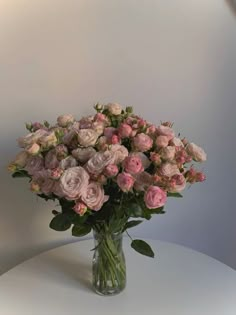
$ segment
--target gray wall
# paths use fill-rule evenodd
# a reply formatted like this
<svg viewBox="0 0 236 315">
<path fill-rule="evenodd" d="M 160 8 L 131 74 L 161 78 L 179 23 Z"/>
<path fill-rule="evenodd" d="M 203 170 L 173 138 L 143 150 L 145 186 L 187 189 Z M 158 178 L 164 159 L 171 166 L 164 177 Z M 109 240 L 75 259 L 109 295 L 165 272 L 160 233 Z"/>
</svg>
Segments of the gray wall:
<svg viewBox="0 0 236 315">
<path fill-rule="evenodd" d="M 134 105 L 136 112 L 157 124 L 162 120 L 174 120 L 176 131 L 204 147 L 208 154 L 208 161 L 203 167 L 207 174 L 207 182 L 192 187 L 184 193 L 184 199 L 170 200 L 167 205 L 167 214 L 157 217 L 133 230 L 133 235 L 176 242 L 208 254 L 236 269 L 235 157 L 235 110 L 236 88 L 236 18 L 227 2 L 222 0 L 149 0 L 145 1 L 123 0 L 33 0 L 0 0 L 0 148 L 1 152 L 0 167 L 0 271 L 4 272 L 25 259 L 50 248 L 76 240 L 70 236 L 70 232 L 60 233 L 49 230 L 48 225 L 54 205 L 37 199 L 28 190 L 26 180 L 12 180 L 4 168 L 17 151 L 15 139 L 24 133 L 24 122 L 47 119 L 52 122 L 57 115 L 68 112 L 80 116 L 90 113 L 95 102 L 116 101 L 125 105 Z"/>
</svg>

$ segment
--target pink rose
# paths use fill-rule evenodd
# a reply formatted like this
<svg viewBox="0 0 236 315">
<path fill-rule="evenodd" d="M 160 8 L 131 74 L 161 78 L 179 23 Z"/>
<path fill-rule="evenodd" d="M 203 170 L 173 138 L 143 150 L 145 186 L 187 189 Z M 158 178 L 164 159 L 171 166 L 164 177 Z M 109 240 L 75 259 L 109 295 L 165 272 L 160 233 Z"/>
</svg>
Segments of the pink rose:
<svg viewBox="0 0 236 315">
<path fill-rule="evenodd" d="M 114 155 L 114 164 L 118 164 L 122 162 L 128 155 L 129 154 L 127 148 L 125 146 L 118 144 L 114 144 L 116 145 L 112 145 L 110 146 L 110 150 Z"/>
<path fill-rule="evenodd" d="M 104 129 L 104 136 L 108 138 L 108 139 L 112 138 L 113 135 L 116 134 L 117 129 L 113 127 L 108 127 Z"/>
<path fill-rule="evenodd" d="M 45 179 L 40 186 L 40 189 L 42 193 L 46 195 L 50 195 L 53 192 L 54 182 L 55 184 L 54 180 L 53 180 L 49 178 L 45 178 Z"/>
<path fill-rule="evenodd" d="M 144 168 L 142 164 L 142 161 L 139 156 L 130 154 L 132 155 L 127 156 L 123 162 L 123 165 L 125 172 L 132 174 L 135 174 L 143 172 Z"/>
<path fill-rule="evenodd" d="M 151 148 L 153 144 L 153 140 L 147 135 L 143 133 L 139 133 L 141 134 L 136 135 L 133 140 L 134 148 L 139 151 L 143 152 L 147 151 Z"/>
<path fill-rule="evenodd" d="M 35 174 L 37 172 L 41 171 L 44 167 L 44 159 L 40 156 L 31 156 L 33 157 L 29 157 L 29 159 L 27 161 L 25 168 L 27 172 L 31 175 Z"/>
<path fill-rule="evenodd" d="M 165 160 L 171 161 L 172 160 L 175 158 L 175 147 L 173 146 L 168 146 L 164 148 L 161 151 L 161 157 Z"/>
<path fill-rule="evenodd" d="M 60 198 L 65 197 L 64 193 L 63 193 L 61 188 L 60 181 L 55 181 L 54 184 L 53 189 L 53 193 Z"/>
<path fill-rule="evenodd" d="M 120 138 L 116 135 L 113 135 L 110 141 L 111 141 L 111 144 L 118 144 L 120 142 Z"/>
<path fill-rule="evenodd" d="M 207 156 L 205 152 L 202 148 L 193 143 L 189 143 L 186 148 L 187 152 L 195 161 L 200 162 L 206 161 L 207 157 Z"/>
<path fill-rule="evenodd" d="M 127 192 L 131 190 L 134 184 L 135 180 L 133 176 L 128 173 L 122 172 L 124 173 L 120 173 L 117 177 L 117 183 L 119 187 L 123 192 Z"/>
<path fill-rule="evenodd" d="M 97 113 L 94 118 L 94 121 L 97 122 L 101 123 L 106 124 L 108 123 L 108 119 L 107 116 L 101 113 Z"/>
<path fill-rule="evenodd" d="M 87 207 L 84 203 L 80 202 L 76 202 L 75 206 L 73 208 L 74 211 L 81 216 L 82 216 L 86 213 L 87 209 Z"/>
<path fill-rule="evenodd" d="M 143 168 L 146 169 L 149 167 L 151 163 L 147 156 L 145 154 L 141 152 L 135 152 L 131 154 L 137 156 L 140 158 L 142 162 Z"/>
<path fill-rule="evenodd" d="M 201 172 L 197 172 L 196 177 L 196 181 L 198 182 L 202 182 L 206 180 L 206 175 L 205 174 Z"/>
<path fill-rule="evenodd" d="M 165 176 L 172 177 L 173 175 L 180 174 L 180 172 L 178 166 L 176 164 L 172 164 L 168 162 L 165 163 L 161 166 L 160 171 L 161 175 Z"/>
<path fill-rule="evenodd" d="M 59 166 L 59 162 L 57 158 L 55 150 L 53 150 L 55 149 L 51 150 L 46 153 L 45 160 L 45 168 L 48 169 L 54 169 L 58 167 Z"/>
<path fill-rule="evenodd" d="M 150 154 L 150 158 L 152 162 L 156 165 L 160 165 L 162 162 L 160 154 L 159 154 L 155 152 L 151 152 Z"/>
<path fill-rule="evenodd" d="M 83 167 L 73 167 L 66 170 L 65 170 L 60 179 L 60 184 L 62 192 L 68 200 L 75 200 L 79 198 L 82 194 L 84 194 L 87 189 L 88 184 L 89 180 L 89 175 Z"/>
<path fill-rule="evenodd" d="M 70 156 L 66 157 L 67 158 L 61 160 L 59 164 L 59 168 L 63 169 L 63 170 L 73 167 L 77 166 L 77 162 L 75 158 L 73 156 Z"/>
<path fill-rule="evenodd" d="M 90 147 L 86 148 L 78 148 L 72 151 L 72 153 L 73 157 L 77 159 L 79 162 L 84 164 L 85 163 L 91 158 L 93 157 L 96 152 L 96 150 L 94 148 Z"/>
<path fill-rule="evenodd" d="M 118 131 L 118 133 L 121 138 L 125 138 L 130 137 L 131 133 L 132 133 L 132 129 L 131 126 L 125 123 L 123 123 L 119 126 Z"/>
<path fill-rule="evenodd" d="M 87 162 L 86 166 L 86 170 L 90 173 L 94 175 L 97 175 L 103 172 L 104 168 L 109 164 L 114 164 L 114 153 L 111 151 L 106 151 L 102 152 L 98 152 L 93 155 L 91 159 Z"/>
<path fill-rule="evenodd" d="M 59 168 L 56 168 L 50 171 L 50 178 L 56 180 L 58 180 L 61 176 L 62 175 L 64 170 L 58 167 Z"/>
<path fill-rule="evenodd" d="M 92 127 L 92 123 L 94 119 L 94 116 L 86 116 L 88 117 L 84 117 L 79 121 L 80 129 L 91 129 Z"/>
<path fill-rule="evenodd" d="M 85 147 L 94 146 L 98 138 L 98 135 L 96 131 L 92 129 L 82 129 L 78 131 L 78 141 L 81 146 Z"/>
<path fill-rule="evenodd" d="M 143 172 L 133 176 L 135 177 L 135 181 L 134 186 L 135 190 L 139 191 L 143 191 L 149 187 L 152 183 L 153 182 L 152 177 L 149 173 L 145 172 Z"/>
<path fill-rule="evenodd" d="M 62 115 L 57 118 L 58 125 L 62 127 L 67 127 L 68 125 L 73 123 L 75 119 L 73 116 L 74 115 L 68 114 L 66 115 Z"/>
<path fill-rule="evenodd" d="M 168 190 L 171 192 L 180 192 L 185 189 L 186 185 L 186 180 L 183 174 L 177 174 L 173 176 L 172 177 L 173 182 L 174 180 L 174 184 L 172 188 Z"/>
<path fill-rule="evenodd" d="M 157 137 L 155 141 L 156 146 L 160 148 L 162 148 L 168 146 L 169 140 L 167 136 L 166 136 L 161 135 Z"/>
<path fill-rule="evenodd" d="M 156 127 L 154 125 L 150 125 L 147 129 L 147 131 L 146 131 L 148 135 L 154 135 L 156 131 Z"/>
<path fill-rule="evenodd" d="M 167 196 L 166 192 L 161 189 L 160 187 L 156 186 L 150 186 L 145 193 L 144 198 L 145 203 L 147 208 L 152 209 L 158 208 L 164 206 L 166 202 L 167 198 Z"/>
<path fill-rule="evenodd" d="M 158 126 L 156 130 L 158 135 L 166 136 L 168 139 L 169 140 L 173 139 L 175 135 L 173 129 L 167 126 L 166 126 L 160 125 L 162 126 Z"/>
<path fill-rule="evenodd" d="M 116 167 L 118 166 L 114 164 L 110 164 L 106 166 L 104 170 L 104 174 L 108 177 L 113 177 L 117 175 L 119 171 L 118 167 Z"/>
<path fill-rule="evenodd" d="M 106 196 L 104 195 L 104 191 L 101 185 L 96 182 L 91 182 L 87 187 L 87 188 L 83 193 L 81 197 L 82 201 L 91 209 L 96 211 L 100 210 L 104 203 L 108 200 L 108 196 Z"/>
<path fill-rule="evenodd" d="M 49 133 L 47 131 L 43 129 L 40 129 L 32 133 L 30 133 L 25 136 L 18 139 L 18 144 L 19 146 L 24 148 L 29 146 L 33 144 L 34 143 L 38 142 L 40 138 Z"/>
</svg>

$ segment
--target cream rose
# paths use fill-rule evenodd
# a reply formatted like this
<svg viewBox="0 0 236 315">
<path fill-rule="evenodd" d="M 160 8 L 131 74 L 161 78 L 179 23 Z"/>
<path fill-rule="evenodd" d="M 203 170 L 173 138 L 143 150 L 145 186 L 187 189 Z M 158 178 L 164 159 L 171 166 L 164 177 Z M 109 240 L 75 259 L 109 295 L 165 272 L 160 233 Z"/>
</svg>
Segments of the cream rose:
<svg viewBox="0 0 236 315">
<path fill-rule="evenodd" d="M 66 115 L 60 115 L 57 119 L 58 125 L 62 127 L 67 127 L 68 125 L 73 123 L 75 119 L 73 116 L 74 115 L 68 114 Z"/>
<path fill-rule="evenodd" d="M 177 174 L 181 174 L 180 173 L 178 166 L 176 164 L 172 164 L 168 162 L 165 163 L 161 166 L 160 171 L 161 175 L 171 177 Z"/>
<path fill-rule="evenodd" d="M 54 131 L 50 131 L 52 132 L 49 132 L 45 134 L 41 137 L 40 136 L 39 142 L 43 148 L 47 148 L 51 147 L 56 146 L 57 142 L 57 138 Z"/>
<path fill-rule="evenodd" d="M 59 168 L 63 169 L 63 170 L 73 167 L 77 166 L 77 162 L 75 158 L 73 156 L 70 156 L 66 157 L 67 158 L 61 160 L 59 166 Z"/>
<path fill-rule="evenodd" d="M 103 152 L 98 152 L 93 155 L 91 159 L 87 162 L 86 167 L 86 169 L 90 174 L 97 175 L 103 172 L 104 168 L 108 165 L 110 164 L 114 164 L 114 158 L 115 160 L 114 152 L 108 150 Z"/>
<path fill-rule="evenodd" d="M 186 148 L 187 153 L 192 157 L 195 161 L 200 162 L 206 161 L 207 157 L 207 156 L 204 150 L 200 147 L 193 143 L 189 143 Z"/>
<path fill-rule="evenodd" d="M 174 159 L 175 157 L 175 147 L 173 146 L 168 146 L 164 148 L 161 151 L 161 157 L 165 160 L 170 161 Z"/>
<path fill-rule="evenodd" d="M 38 140 L 48 133 L 46 130 L 42 129 L 38 129 L 38 130 L 32 133 L 30 133 L 25 136 L 18 139 L 18 145 L 23 148 L 28 147 L 37 142 L 38 142 Z"/>
<path fill-rule="evenodd" d="M 96 182 L 91 182 L 87 187 L 87 188 L 84 192 L 81 197 L 82 201 L 91 209 L 96 211 L 100 210 L 104 203 L 105 202 L 108 200 L 108 196 L 106 196 L 104 195 L 104 191 L 101 185 Z"/>
<path fill-rule="evenodd" d="M 112 115 L 120 115 L 122 111 L 122 108 L 119 104 L 115 103 L 108 103 L 106 107 Z"/>
<path fill-rule="evenodd" d="M 86 148 L 78 148 L 72 151 L 72 153 L 73 157 L 77 159 L 79 162 L 84 164 L 85 163 L 96 153 L 96 150 L 94 148 L 90 147 Z"/>
<path fill-rule="evenodd" d="M 84 194 L 87 189 L 88 184 L 89 180 L 89 175 L 83 167 L 73 167 L 66 170 L 65 170 L 60 179 L 60 187 L 62 192 L 66 199 L 71 200 L 75 200 L 79 198 L 80 196 Z"/>
<path fill-rule="evenodd" d="M 110 151 L 114 153 L 114 164 L 118 164 L 122 162 L 129 154 L 129 153 L 126 147 L 122 145 L 118 144 L 113 144 L 115 145 L 110 145 Z"/>
<path fill-rule="evenodd" d="M 92 129 L 82 129 L 78 131 L 78 141 L 80 145 L 85 147 L 94 146 L 98 138 L 98 135 L 96 131 Z"/>
</svg>

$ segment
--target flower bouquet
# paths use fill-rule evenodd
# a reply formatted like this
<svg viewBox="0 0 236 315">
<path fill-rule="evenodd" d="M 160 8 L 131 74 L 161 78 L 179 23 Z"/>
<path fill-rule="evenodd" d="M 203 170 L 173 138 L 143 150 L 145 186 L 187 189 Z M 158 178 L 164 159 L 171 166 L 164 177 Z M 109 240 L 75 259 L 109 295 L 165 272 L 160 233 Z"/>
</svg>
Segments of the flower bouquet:
<svg viewBox="0 0 236 315">
<path fill-rule="evenodd" d="M 60 205 L 60 211 L 52 210 L 54 216 L 50 223 L 50 228 L 59 231 L 64 231 L 72 227 L 72 236 L 83 236 L 93 231 L 95 243 L 93 263 L 93 286 L 96 292 L 103 295 L 114 294 L 124 289 L 126 282 L 126 272 L 125 259 L 122 247 L 122 236 L 125 231 L 131 239 L 131 247 L 138 252 L 149 257 L 154 257 L 154 253 L 149 245 L 142 240 L 132 239 L 127 230 L 139 224 L 145 220 L 150 220 L 153 215 L 164 213 L 164 207 L 168 197 L 183 197 L 180 193 L 188 184 L 205 181 L 205 175 L 194 168 L 193 162 L 202 162 L 206 160 L 206 153 L 194 143 L 190 143 L 184 138 L 176 137 L 170 122 L 162 122 L 159 126 L 155 126 L 133 113 L 132 107 L 121 108 L 119 104 L 111 103 L 107 105 L 95 104 L 96 114 L 76 120 L 72 115 L 63 115 L 58 117 L 56 125 L 50 125 L 47 121 L 25 124 L 29 133 L 25 136 L 18 139 L 18 143 L 22 150 L 17 155 L 14 161 L 10 163 L 9 168 L 13 177 L 28 177 L 31 191 L 45 200 L 58 200 Z"/>
</svg>

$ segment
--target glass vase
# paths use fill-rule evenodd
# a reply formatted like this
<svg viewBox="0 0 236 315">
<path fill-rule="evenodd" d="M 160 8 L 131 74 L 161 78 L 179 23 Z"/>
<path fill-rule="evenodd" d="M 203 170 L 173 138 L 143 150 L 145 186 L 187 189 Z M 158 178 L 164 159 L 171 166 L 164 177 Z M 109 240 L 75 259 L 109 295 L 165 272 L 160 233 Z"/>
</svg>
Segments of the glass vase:
<svg viewBox="0 0 236 315">
<path fill-rule="evenodd" d="M 123 234 L 120 232 L 113 233 L 109 231 L 105 230 L 94 230 L 94 241 L 95 245 L 92 268 L 93 276 L 93 287 L 96 293 L 103 295 L 114 295 L 119 293 L 125 288 L 126 284 L 126 270 L 125 257 L 123 251 L 122 244 Z"/>
</svg>

